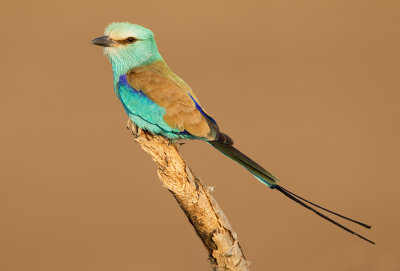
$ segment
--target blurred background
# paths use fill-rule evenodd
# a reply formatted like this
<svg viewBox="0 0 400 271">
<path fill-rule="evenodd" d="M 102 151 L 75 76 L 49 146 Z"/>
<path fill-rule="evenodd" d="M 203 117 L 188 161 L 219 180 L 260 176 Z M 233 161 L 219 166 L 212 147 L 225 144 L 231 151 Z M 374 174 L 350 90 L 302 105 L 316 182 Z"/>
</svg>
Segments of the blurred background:
<svg viewBox="0 0 400 271">
<path fill-rule="evenodd" d="M 370 231 L 351 225 L 353 229 L 378 243 L 373 246 L 339 229 L 259 183 L 242 168 L 202 142 L 190 142 L 183 147 L 183 156 L 206 185 L 215 186 L 215 196 L 235 229 L 252 270 L 400 270 L 399 162 L 400 144 L 400 31 L 399 2 L 340 0 L 318 1 L 125 1 L 34 1 L 2 0 L 0 4 L 1 15 L 0 110 L 0 271 L 129 270 L 210 270 L 206 251 L 174 199 L 158 180 L 155 165 L 133 140 L 131 135 L 125 128 L 127 117 L 114 93 L 111 67 L 101 49 L 90 44 L 90 40 L 103 34 L 104 28 L 113 21 L 128 21 L 148 27 L 154 31 L 162 55 L 173 70 L 192 86 L 203 106 L 219 123 L 222 130 L 233 137 L 237 147 L 278 176 L 285 187 L 322 205 L 373 225 Z"/>
</svg>

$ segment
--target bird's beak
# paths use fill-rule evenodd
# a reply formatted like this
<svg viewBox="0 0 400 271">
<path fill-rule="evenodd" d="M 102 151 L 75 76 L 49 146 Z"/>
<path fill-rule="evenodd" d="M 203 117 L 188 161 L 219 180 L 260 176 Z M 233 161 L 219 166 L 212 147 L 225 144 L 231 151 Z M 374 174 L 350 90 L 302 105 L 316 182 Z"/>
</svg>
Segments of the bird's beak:
<svg viewBox="0 0 400 271">
<path fill-rule="evenodd" d="M 113 47 L 115 44 L 116 43 L 107 36 L 101 36 L 103 37 L 99 37 L 92 40 L 91 43 L 95 45 L 106 47 Z"/>
</svg>

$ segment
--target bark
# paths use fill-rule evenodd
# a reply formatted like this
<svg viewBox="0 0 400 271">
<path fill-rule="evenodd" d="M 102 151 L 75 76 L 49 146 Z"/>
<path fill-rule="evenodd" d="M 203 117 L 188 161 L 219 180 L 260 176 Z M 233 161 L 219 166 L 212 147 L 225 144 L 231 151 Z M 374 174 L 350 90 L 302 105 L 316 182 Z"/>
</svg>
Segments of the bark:
<svg viewBox="0 0 400 271">
<path fill-rule="evenodd" d="M 233 230 L 227 218 L 211 194 L 212 188 L 204 186 L 195 175 L 179 153 L 178 147 L 178 143 L 172 143 L 163 137 L 140 130 L 138 131 L 136 127 L 132 126 L 132 130 L 135 137 L 135 141 L 139 143 L 143 150 L 149 154 L 157 165 L 157 171 L 160 180 L 164 185 L 173 195 L 181 208 L 184 212 L 208 251 L 210 260 L 213 270 L 224 271 L 240 271 L 249 270 L 249 263 L 245 258 L 243 252 L 237 239 L 237 235 Z"/>
</svg>

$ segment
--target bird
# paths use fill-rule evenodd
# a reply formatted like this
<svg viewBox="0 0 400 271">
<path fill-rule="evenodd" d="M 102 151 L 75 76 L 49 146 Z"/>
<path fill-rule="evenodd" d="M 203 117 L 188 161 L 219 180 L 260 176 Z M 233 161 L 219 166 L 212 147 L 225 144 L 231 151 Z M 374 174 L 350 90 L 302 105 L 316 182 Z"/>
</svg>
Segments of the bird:
<svg viewBox="0 0 400 271">
<path fill-rule="evenodd" d="M 145 130 L 153 134 L 160 135 L 173 142 L 180 140 L 200 140 L 204 141 L 246 169 L 257 179 L 271 189 L 275 190 L 333 224 L 354 235 L 374 245 L 374 242 L 346 227 L 335 220 L 322 213 L 324 211 L 369 229 L 371 226 L 339 214 L 312 202 L 292 192 L 281 186 L 278 178 L 250 158 L 234 147 L 234 143 L 231 137 L 221 131 L 215 119 L 208 114 L 201 104 L 193 91 L 188 84 L 172 71 L 160 54 L 152 31 L 145 27 L 127 22 L 114 22 L 105 27 L 104 36 L 93 39 L 91 43 L 98 46 L 104 47 L 103 51 L 110 61 L 112 66 L 114 86 L 115 93 L 132 122 L 140 129 Z"/>
</svg>

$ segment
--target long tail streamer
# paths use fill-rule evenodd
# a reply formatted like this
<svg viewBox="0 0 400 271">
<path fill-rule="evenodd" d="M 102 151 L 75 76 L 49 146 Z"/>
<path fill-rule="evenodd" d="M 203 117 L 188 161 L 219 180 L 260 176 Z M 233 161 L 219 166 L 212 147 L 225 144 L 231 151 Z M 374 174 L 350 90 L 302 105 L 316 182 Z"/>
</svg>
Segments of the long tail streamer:
<svg viewBox="0 0 400 271">
<path fill-rule="evenodd" d="M 372 244 L 376 243 L 357 233 L 334 220 L 318 211 L 312 207 L 310 205 L 337 216 L 343 219 L 350 221 L 370 230 L 371 226 L 361 222 L 355 220 L 325 208 L 310 201 L 288 190 L 277 184 L 279 180 L 269 172 L 262 167 L 251 159 L 242 153 L 230 144 L 225 143 L 220 141 L 207 142 L 210 144 L 222 153 L 238 163 L 248 170 L 252 175 L 272 189 L 275 189 L 290 199 L 313 212 L 324 219 L 350 233 L 355 235 L 360 238 Z"/>
</svg>

